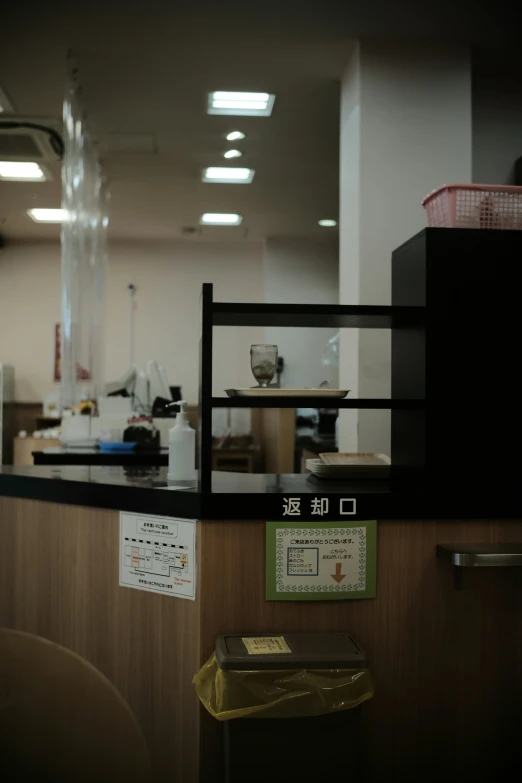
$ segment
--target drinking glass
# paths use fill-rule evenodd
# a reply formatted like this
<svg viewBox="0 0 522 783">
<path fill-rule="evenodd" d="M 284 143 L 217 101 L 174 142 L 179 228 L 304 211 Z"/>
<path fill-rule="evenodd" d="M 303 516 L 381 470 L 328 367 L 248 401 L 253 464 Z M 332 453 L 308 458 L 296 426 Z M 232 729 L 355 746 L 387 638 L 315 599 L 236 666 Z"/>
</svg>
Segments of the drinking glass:
<svg viewBox="0 0 522 783">
<path fill-rule="evenodd" d="M 254 376 L 260 387 L 267 388 L 274 376 L 276 371 L 277 358 L 278 354 L 278 349 L 277 345 L 261 344 L 256 344 L 251 346 L 250 352 L 251 356 L 251 368 Z"/>
</svg>

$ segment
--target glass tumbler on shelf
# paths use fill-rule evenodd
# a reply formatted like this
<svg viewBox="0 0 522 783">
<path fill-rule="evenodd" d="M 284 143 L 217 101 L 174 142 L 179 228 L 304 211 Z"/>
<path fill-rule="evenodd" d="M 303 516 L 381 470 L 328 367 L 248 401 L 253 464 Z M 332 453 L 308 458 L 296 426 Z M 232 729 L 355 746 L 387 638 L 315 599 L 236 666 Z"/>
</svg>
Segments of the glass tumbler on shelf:
<svg viewBox="0 0 522 783">
<path fill-rule="evenodd" d="M 251 346 L 250 352 L 251 356 L 251 367 L 254 377 L 261 388 L 267 388 L 275 375 L 278 355 L 278 349 L 277 345 L 260 344 L 256 344 Z"/>
</svg>

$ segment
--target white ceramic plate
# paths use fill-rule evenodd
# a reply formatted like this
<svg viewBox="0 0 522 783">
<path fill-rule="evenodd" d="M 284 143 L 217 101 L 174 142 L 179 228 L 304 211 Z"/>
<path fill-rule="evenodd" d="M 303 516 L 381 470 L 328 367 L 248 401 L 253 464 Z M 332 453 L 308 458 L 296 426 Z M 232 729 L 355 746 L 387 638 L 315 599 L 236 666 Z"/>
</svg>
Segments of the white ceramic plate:
<svg viewBox="0 0 522 783">
<path fill-rule="evenodd" d="M 227 389 L 224 392 L 230 397 L 257 397 L 261 396 L 274 397 L 301 397 L 305 398 L 309 397 L 340 398 L 344 398 L 349 394 L 350 390 L 329 389 L 296 389 L 282 388 L 284 389 L 255 387 L 251 388 Z"/>
</svg>

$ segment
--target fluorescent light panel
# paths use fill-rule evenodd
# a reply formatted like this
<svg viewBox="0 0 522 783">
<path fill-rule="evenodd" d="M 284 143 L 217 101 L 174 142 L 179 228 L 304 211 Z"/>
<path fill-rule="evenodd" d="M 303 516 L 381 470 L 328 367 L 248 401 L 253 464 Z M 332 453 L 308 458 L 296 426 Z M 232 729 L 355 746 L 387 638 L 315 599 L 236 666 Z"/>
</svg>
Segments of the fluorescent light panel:
<svg viewBox="0 0 522 783">
<path fill-rule="evenodd" d="M 210 225 L 239 226 L 244 218 L 237 214 L 221 213 L 204 213 L 200 218 L 200 225 Z"/>
<path fill-rule="evenodd" d="M 240 131 L 233 131 L 228 134 L 227 133 L 226 139 L 229 141 L 243 140 L 246 136 L 247 135 Z"/>
<path fill-rule="evenodd" d="M 323 219 L 318 221 L 318 224 L 323 227 L 333 227 L 337 226 L 337 221 L 332 219 Z"/>
<path fill-rule="evenodd" d="M 65 210 L 58 208 L 35 208 L 27 210 L 27 213 L 32 220 L 36 222 L 47 223 L 60 223 L 64 221 L 65 217 Z"/>
<path fill-rule="evenodd" d="M 202 182 L 242 184 L 248 184 L 252 182 L 255 172 L 253 169 L 246 168 L 220 167 L 209 167 L 203 170 Z"/>
<path fill-rule="evenodd" d="M 41 167 L 35 162 L 9 161 L 0 161 L 0 180 L 21 181 L 45 181 L 47 178 Z"/>
<path fill-rule="evenodd" d="M 272 112 L 275 99 L 275 95 L 267 93 L 216 91 L 208 94 L 208 113 L 211 114 L 253 116 L 270 116 Z M 237 136 L 233 138 L 241 138 Z"/>
</svg>

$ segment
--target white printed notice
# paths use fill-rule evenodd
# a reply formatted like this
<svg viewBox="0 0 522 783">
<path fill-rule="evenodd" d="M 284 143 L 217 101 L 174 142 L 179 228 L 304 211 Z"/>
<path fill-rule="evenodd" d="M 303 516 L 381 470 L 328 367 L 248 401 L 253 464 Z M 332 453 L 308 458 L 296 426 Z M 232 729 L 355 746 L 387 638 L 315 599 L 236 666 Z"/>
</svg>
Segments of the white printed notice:
<svg viewBox="0 0 522 783">
<path fill-rule="evenodd" d="M 195 550 L 196 520 L 120 512 L 120 585 L 170 596 L 194 600 L 196 591 L 196 573 Z"/>
</svg>

